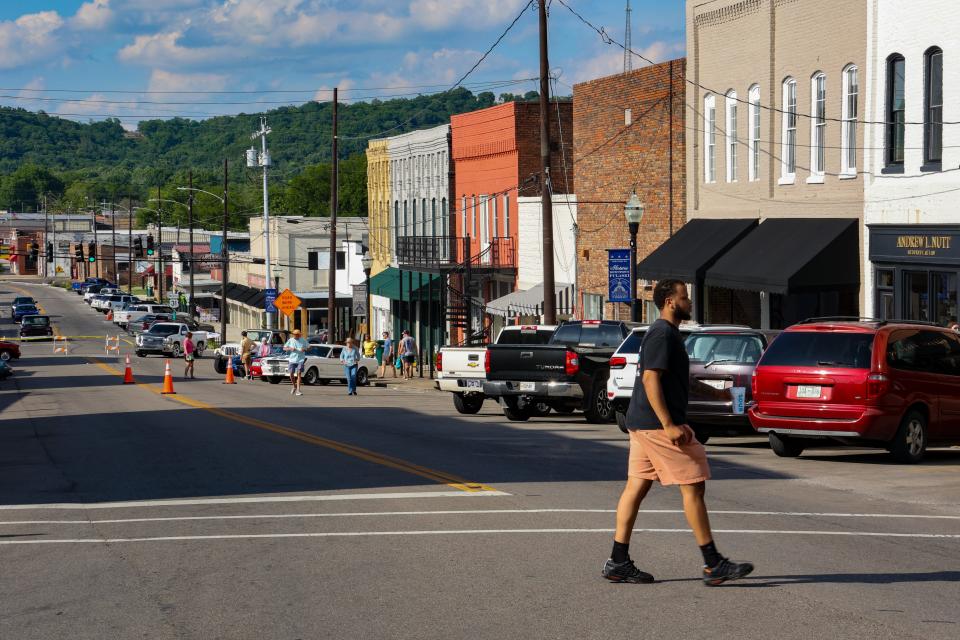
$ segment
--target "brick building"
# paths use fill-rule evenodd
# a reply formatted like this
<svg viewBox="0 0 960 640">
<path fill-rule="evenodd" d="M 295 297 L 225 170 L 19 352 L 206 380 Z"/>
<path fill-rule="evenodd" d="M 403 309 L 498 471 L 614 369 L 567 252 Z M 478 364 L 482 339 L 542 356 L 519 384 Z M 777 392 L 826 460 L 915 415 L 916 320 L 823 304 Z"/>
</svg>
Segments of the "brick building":
<svg viewBox="0 0 960 640">
<path fill-rule="evenodd" d="M 685 92 L 685 59 L 678 59 L 620 74 L 588 81 L 574 86 L 573 142 L 577 178 L 578 222 L 577 255 L 577 285 L 586 318 L 629 318 L 629 305 L 606 303 L 608 288 L 607 249 L 629 248 L 629 231 L 624 215 L 624 205 L 634 190 L 646 207 L 637 238 L 638 259 L 642 260 L 684 225 L 686 205 L 685 174 L 686 169 L 684 116 Z M 637 293 L 643 300 L 650 300 L 649 289 L 642 280 Z M 652 314 L 651 304 L 644 304 L 646 317 Z"/>
</svg>

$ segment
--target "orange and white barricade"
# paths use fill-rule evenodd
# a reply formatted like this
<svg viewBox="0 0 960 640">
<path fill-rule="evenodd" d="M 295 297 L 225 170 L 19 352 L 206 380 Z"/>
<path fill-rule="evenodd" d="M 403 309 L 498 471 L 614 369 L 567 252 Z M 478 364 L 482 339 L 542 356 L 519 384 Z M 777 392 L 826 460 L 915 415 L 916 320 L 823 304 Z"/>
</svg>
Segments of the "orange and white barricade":
<svg viewBox="0 0 960 640">
<path fill-rule="evenodd" d="M 61 353 L 67 356 L 68 350 L 68 344 L 66 336 L 54 336 L 53 341 L 53 353 Z"/>
<path fill-rule="evenodd" d="M 120 339 L 119 335 L 112 337 L 106 335 L 105 344 L 105 353 L 109 353 L 113 352 L 119 355 L 120 349 Z"/>
</svg>

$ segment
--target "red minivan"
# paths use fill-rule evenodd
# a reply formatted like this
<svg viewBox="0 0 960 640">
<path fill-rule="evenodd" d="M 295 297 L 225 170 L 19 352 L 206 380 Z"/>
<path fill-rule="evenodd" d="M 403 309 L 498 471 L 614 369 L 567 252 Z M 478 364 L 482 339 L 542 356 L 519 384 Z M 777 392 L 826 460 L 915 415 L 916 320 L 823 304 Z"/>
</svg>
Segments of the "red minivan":
<svg viewBox="0 0 960 640">
<path fill-rule="evenodd" d="M 786 329 L 764 353 L 752 377 L 753 404 L 748 411 L 751 423 L 757 431 L 768 435 L 771 447 L 778 456 L 797 457 L 812 440 L 828 439 L 855 446 L 878 446 L 886 448 L 901 462 L 914 463 L 921 461 L 928 445 L 960 444 L 960 335 L 949 329 L 918 321 L 811 319 Z"/>
</svg>

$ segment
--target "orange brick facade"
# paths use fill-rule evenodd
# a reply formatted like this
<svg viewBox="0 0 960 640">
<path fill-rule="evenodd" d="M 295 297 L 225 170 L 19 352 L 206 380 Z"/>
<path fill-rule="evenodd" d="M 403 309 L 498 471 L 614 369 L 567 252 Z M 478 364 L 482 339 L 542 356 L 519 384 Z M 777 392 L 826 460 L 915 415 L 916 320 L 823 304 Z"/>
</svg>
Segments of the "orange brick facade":
<svg viewBox="0 0 960 640">
<path fill-rule="evenodd" d="M 634 189 L 646 207 L 637 238 L 638 260 L 642 260 L 681 227 L 686 219 L 685 160 L 685 59 L 678 59 L 616 75 L 574 85 L 574 153 L 577 176 L 578 222 L 578 289 L 581 293 L 607 295 L 607 249 L 629 248 L 629 234 L 623 206 Z M 629 319 L 629 305 L 604 303 L 604 318 Z M 637 293 L 642 299 L 650 299 L 650 292 L 641 280 Z M 628 125 L 626 109 L 630 109 Z"/>
</svg>

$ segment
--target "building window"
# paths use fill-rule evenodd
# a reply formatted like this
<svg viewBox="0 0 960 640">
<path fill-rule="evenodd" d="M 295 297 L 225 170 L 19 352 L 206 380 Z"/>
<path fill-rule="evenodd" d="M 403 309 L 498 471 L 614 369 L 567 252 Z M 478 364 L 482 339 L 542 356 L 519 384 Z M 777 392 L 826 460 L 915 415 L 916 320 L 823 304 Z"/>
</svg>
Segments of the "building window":
<svg viewBox="0 0 960 640">
<path fill-rule="evenodd" d="M 731 91 L 726 94 L 725 106 L 727 119 L 726 122 L 726 176 L 727 182 L 737 182 L 737 107 L 738 105 L 736 92 Z"/>
<path fill-rule="evenodd" d="M 782 91 L 782 129 L 781 156 L 782 160 L 781 173 L 781 183 L 792 183 L 795 177 L 796 169 L 797 119 L 797 87 L 795 79 L 789 78 L 783 82 Z"/>
<path fill-rule="evenodd" d="M 437 235 L 437 202 L 434 197 L 431 201 L 431 231 L 430 235 L 436 237 Z"/>
<path fill-rule="evenodd" d="M 399 208 L 399 202 L 394 200 L 394 221 L 393 228 L 394 232 L 393 237 L 394 250 L 396 249 L 397 243 L 397 239 L 399 236 L 400 223 Z"/>
<path fill-rule="evenodd" d="M 842 175 L 855 176 L 857 172 L 857 128 L 859 87 L 858 82 L 858 70 L 856 66 L 850 65 L 843 70 L 843 79 L 842 129 L 841 151 L 842 159 Z"/>
<path fill-rule="evenodd" d="M 408 233 L 408 201 L 405 200 L 403 204 L 403 209 L 402 228 L 403 230 L 402 235 L 407 237 Z"/>
<path fill-rule="evenodd" d="M 510 214 L 510 199 L 509 194 L 504 194 L 503 204 L 504 218 L 504 237 L 511 237 Z"/>
<path fill-rule="evenodd" d="M 418 210 L 416 198 L 413 198 L 411 204 L 412 207 L 411 212 L 412 214 L 410 222 L 410 228 L 405 228 L 405 235 L 417 235 L 418 231 L 418 219 L 417 214 Z"/>
<path fill-rule="evenodd" d="M 471 202 L 470 231 L 470 236 L 476 237 L 477 233 L 477 197 L 472 195 Z"/>
<path fill-rule="evenodd" d="M 886 106 L 887 134 L 885 143 L 886 149 L 886 165 L 903 165 L 904 156 L 905 116 L 905 61 L 903 55 L 894 54 L 887 59 L 887 81 Z"/>
<path fill-rule="evenodd" d="M 441 236 L 448 236 L 448 228 L 447 230 L 448 221 L 447 214 L 448 216 L 446 199 L 444 197 L 441 201 Z"/>
<path fill-rule="evenodd" d="M 715 183 L 715 145 L 716 123 L 716 115 L 715 96 L 711 95 L 707 95 L 704 99 L 704 179 L 706 183 Z"/>
<path fill-rule="evenodd" d="M 760 156 L 760 91 L 759 86 L 755 85 L 750 89 L 748 98 L 749 104 L 749 120 L 748 125 L 750 130 L 748 145 L 749 158 L 748 177 L 750 181 L 755 181 L 759 179 Z"/>
<path fill-rule="evenodd" d="M 925 53 L 925 84 L 924 133 L 924 164 L 933 164 L 940 163 L 942 159 L 943 105 L 943 51 L 937 47 L 933 47 Z"/>
<path fill-rule="evenodd" d="M 421 235 L 425 236 L 429 235 L 430 221 L 427 217 L 427 202 L 426 198 L 422 198 L 421 202 L 421 206 L 422 226 Z M 431 221 L 435 216 L 435 205 L 434 210 L 431 217 Z"/>
<path fill-rule="evenodd" d="M 599 294 L 583 293 L 583 319 L 588 320 L 603 320 L 603 296 Z"/>
<path fill-rule="evenodd" d="M 463 236 L 469 235 L 467 227 L 467 211 L 466 196 L 461 196 L 461 231 Z"/>
<path fill-rule="evenodd" d="M 493 222 L 493 230 L 492 237 L 496 238 L 501 236 L 500 232 L 499 221 L 498 204 L 498 200 L 495 195 L 492 198 Z"/>
<path fill-rule="evenodd" d="M 336 270 L 344 270 L 346 267 L 346 255 L 345 251 L 336 251 Z"/>
<path fill-rule="evenodd" d="M 810 169 L 811 177 L 823 177 L 825 170 L 825 139 L 826 117 L 826 76 L 822 73 L 817 73 L 811 79 L 811 160 Z"/>
</svg>

